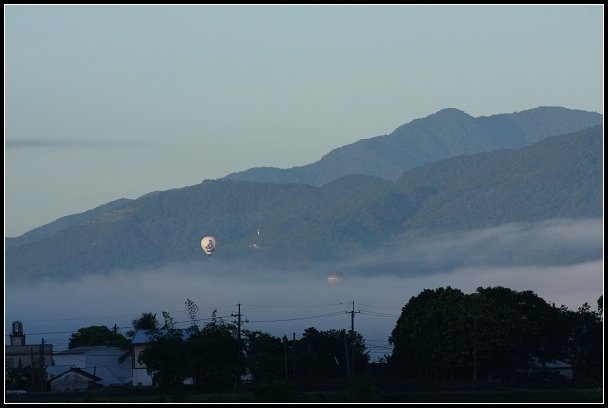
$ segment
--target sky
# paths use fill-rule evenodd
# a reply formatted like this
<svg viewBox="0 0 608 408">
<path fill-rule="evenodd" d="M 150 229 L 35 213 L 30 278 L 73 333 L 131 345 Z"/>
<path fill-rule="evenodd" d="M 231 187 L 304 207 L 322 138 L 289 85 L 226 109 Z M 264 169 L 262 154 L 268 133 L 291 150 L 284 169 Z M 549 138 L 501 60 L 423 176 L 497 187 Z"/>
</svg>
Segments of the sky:
<svg viewBox="0 0 608 408">
<path fill-rule="evenodd" d="M 505 6 L 307 5 L 146 5 L 4 5 L 4 198 L 4 236 L 14 237 L 64 216 L 82 212 L 120 198 L 136 198 L 147 193 L 188 186 L 260 165 L 287 168 L 315 162 L 332 149 L 363 139 L 390 133 L 399 126 L 447 107 L 458 108 L 475 117 L 515 112 L 541 106 L 557 106 L 603 113 L 603 5 Z"/>
</svg>

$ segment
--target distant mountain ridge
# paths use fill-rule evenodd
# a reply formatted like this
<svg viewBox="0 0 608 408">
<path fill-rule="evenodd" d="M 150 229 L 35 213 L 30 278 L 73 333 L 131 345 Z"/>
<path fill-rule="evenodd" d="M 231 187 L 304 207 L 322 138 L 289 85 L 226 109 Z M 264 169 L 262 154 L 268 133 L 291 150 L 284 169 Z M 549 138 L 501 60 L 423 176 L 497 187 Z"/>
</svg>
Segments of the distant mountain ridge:
<svg viewBox="0 0 608 408">
<path fill-rule="evenodd" d="M 603 217 L 603 127 L 595 126 L 578 132 L 545 138 L 530 146 L 452 157 L 412 169 L 394 181 L 367 175 L 349 175 L 317 187 L 303 184 L 283 184 L 252 182 L 223 179 L 206 181 L 197 185 L 147 194 L 135 200 L 118 200 L 91 212 L 67 220 L 69 225 L 41 228 L 17 238 L 6 238 L 5 275 L 6 280 L 39 278 L 70 279 L 85 274 L 201 260 L 200 238 L 210 232 L 218 238 L 219 248 L 213 259 L 226 260 L 247 259 L 254 256 L 257 262 L 280 268 L 293 263 L 304 265 L 307 261 L 340 259 L 361 251 L 387 244 L 406 235 L 416 236 L 489 227 L 515 222 L 539 221 L 557 218 L 581 219 Z M 555 262 L 566 255 L 571 259 L 599 256 L 595 247 L 584 254 L 552 254 Z M 255 231 L 262 229 L 260 250 L 252 251 L 251 244 L 258 239 Z"/>
<path fill-rule="evenodd" d="M 504 148 L 522 147 L 553 135 L 570 133 L 602 123 L 603 115 L 593 112 L 556 107 L 538 107 L 520 112 L 475 118 L 458 109 L 446 108 L 424 118 L 416 119 L 399 127 L 389 135 L 360 140 L 352 144 L 332 150 L 319 161 L 303 166 L 284 169 L 269 167 L 259 167 L 227 175 L 224 179 L 261 182 L 306 184 L 318 186 L 347 175 L 364 174 L 395 181 L 407 170 L 423 164 L 454 156 L 458 153 L 467 154 Z M 58 231 L 96 218 L 102 214 L 128 204 L 131 199 L 119 199 L 82 213 L 65 216 L 47 224 L 29 231 L 16 238 L 11 237 L 5 240 L 7 247 L 33 241 L 53 234 Z M 453 132 L 464 145 L 459 147 L 451 137 Z M 468 138 L 478 140 L 474 144 Z"/>
<path fill-rule="evenodd" d="M 18 237 L 14 238 L 9 238 L 5 240 L 6 246 L 15 246 L 35 241 L 49 237 L 61 230 L 77 225 L 94 220 L 105 214 L 128 204 L 133 200 L 122 198 L 99 206 L 91 210 L 76 214 L 65 216 L 43 226 L 33 229 Z"/>
<path fill-rule="evenodd" d="M 362 174 L 374 176 L 389 180 L 397 180 L 405 171 L 421 165 L 464 154 L 471 154 L 509 148 L 517 148 L 526 146 L 548 137 L 573 132 L 603 123 L 603 116 L 599 113 L 556 107 L 540 107 L 514 113 L 475 118 L 460 110 L 452 108 L 444 109 L 424 118 L 416 119 L 395 129 L 391 134 L 357 141 L 351 144 L 334 149 L 325 155 L 318 161 L 307 165 L 283 169 L 268 167 L 258 167 L 230 174 L 224 178 L 235 180 L 280 183 L 299 183 L 318 186 L 347 175 Z"/>
</svg>

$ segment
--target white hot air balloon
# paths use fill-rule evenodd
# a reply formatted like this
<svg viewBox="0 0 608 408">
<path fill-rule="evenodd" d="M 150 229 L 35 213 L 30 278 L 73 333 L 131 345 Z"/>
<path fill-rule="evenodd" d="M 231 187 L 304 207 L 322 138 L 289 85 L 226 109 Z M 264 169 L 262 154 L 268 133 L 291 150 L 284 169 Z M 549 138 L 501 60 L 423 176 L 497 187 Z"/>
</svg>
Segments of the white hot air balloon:
<svg viewBox="0 0 608 408">
<path fill-rule="evenodd" d="M 205 236 L 201 241 L 201 246 L 203 250 L 208 256 L 212 255 L 215 249 L 216 245 L 216 239 L 212 236 Z"/>
</svg>

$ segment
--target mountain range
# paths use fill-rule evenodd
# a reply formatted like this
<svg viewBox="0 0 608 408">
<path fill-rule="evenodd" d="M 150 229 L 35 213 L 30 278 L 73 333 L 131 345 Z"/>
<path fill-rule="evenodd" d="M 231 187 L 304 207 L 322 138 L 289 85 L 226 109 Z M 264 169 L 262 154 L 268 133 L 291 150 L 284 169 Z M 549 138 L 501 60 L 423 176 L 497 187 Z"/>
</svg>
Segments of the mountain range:
<svg viewBox="0 0 608 408">
<path fill-rule="evenodd" d="M 405 171 L 421 165 L 464 154 L 471 154 L 509 148 L 517 148 L 526 146 L 548 137 L 572 132 L 603 123 L 602 115 L 592 112 L 568 109 L 561 107 L 539 107 L 519 112 L 475 118 L 460 110 L 452 108 L 442 110 L 427 117 L 414 120 L 397 128 L 390 134 L 361 140 L 333 150 L 316 162 L 303 166 L 281 169 L 269 167 L 259 167 L 227 175 L 226 178 L 236 180 L 281 183 L 301 183 L 319 186 L 344 176 L 354 174 L 365 174 L 396 181 Z"/>
<path fill-rule="evenodd" d="M 456 109 L 447 109 L 403 125 L 389 135 L 368 139 L 334 150 L 315 163 L 297 168 L 265 172 L 254 169 L 187 187 L 150 193 L 136 199 L 120 199 L 80 214 L 71 215 L 17 237 L 5 239 L 5 279 L 10 280 L 28 280 L 40 278 L 69 279 L 89 273 L 102 273 L 117 269 L 144 268 L 183 262 L 198 262 L 205 258 L 198 243 L 204 235 L 214 235 L 218 240 L 218 249 L 213 258 L 225 261 L 254 259 L 261 264 L 278 267 L 323 260 L 341 260 L 361 251 L 382 247 L 401 240 L 449 232 L 491 227 L 516 222 L 533 222 L 559 218 L 576 219 L 603 217 L 603 132 L 602 115 L 590 112 L 545 107 L 517 113 L 474 118 Z M 592 250 L 577 254 L 563 254 L 565 260 L 595 259 L 602 254 Z M 272 176 L 265 180 L 259 175 Z"/>
</svg>

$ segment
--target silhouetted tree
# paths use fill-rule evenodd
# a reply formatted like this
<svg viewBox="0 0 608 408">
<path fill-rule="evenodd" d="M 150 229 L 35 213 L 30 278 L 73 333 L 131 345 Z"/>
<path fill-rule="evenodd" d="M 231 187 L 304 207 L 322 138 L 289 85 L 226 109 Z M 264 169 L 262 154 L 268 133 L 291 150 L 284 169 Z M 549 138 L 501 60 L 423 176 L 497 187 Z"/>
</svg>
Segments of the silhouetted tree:
<svg viewBox="0 0 608 408">
<path fill-rule="evenodd" d="M 551 306 L 532 291 L 518 291 L 498 286 L 499 287 L 478 288 L 477 293 L 482 297 L 488 300 L 485 312 L 492 317 L 488 322 L 492 335 L 492 344 L 488 351 L 487 359 L 483 362 L 487 368 L 486 372 L 494 377 L 512 380 L 526 372 L 532 360 L 539 360 L 541 364 L 547 361 L 555 359 L 560 356 L 559 344 L 565 343 L 565 331 L 555 330 L 560 324 L 562 317 L 558 309 Z"/>
<path fill-rule="evenodd" d="M 184 331 L 176 328 L 173 319 L 167 312 L 163 312 L 165 323 L 164 329 L 154 330 L 152 333 L 151 340 L 139 355 L 138 360 L 140 364 L 145 364 L 148 373 L 152 375 L 154 383 L 163 388 L 176 388 L 180 387 L 188 376 L 187 363 L 187 355 L 186 344 L 184 340 Z"/>
<path fill-rule="evenodd" d="M 574 367 L 574 380 L 579 386 L 596 387 L 600 386 L 603 382 L 603 321 L 600 313 L 592 310 L 589 304 L 584 303 L 573 316 L 575 319 L 574 330 L 572 334 L 571 350 L 571 361 Z M 598 307 L 601 301 L 601 297 L 598 301 Z"/>
<path fill-rule="evenodd" d="M 167 312 L 163 312 L 165 323 L 164 327 L 153 331 L 152 338 L 138 358 L 139 362 L 146 365 L 148 371 L 160 387 L 173 388 L 180 386 L 188 378 L 192 379 L 193 383 L 198 386 L 211 387 L 218 390 L 226 389 L 234 385 L 237 363 L 237 358 L 244 359 L 244 355 L 237 346 L 236 331 L 235 325 L 224 322 L 222 318 L 217 317 L 217 311 L 213 311 L 210 321 L 200 328 L 198 322 L 198 306 L 188 298 L 185 305 L 190 319 L 190 327 L 183 329 L 176 328 L 173 319 Z"/>
<path fill-rule="evenodd" d="M 433 290 L 425 290 L 411 299 L 404 307 L 388 342 L 394 345 L 393 355 L 388 359 L 396 375 L 405 376 L 414 376 L 428 378 L 445 378 L 462 377 L 471 372 L 473 344 L 472 330 L 474 322 L 469 309 L 466 295 L 459 290 L 449 287 Z M 483 314 L 479 309 L 476 313 Z"/>
<path fill-rule="evenodd" d="M 245 338 L 247 354 L 246 363 L 250 370 L 256 382 L 269 382 L 286 378 L 285 377 L 284 343 L 281 339 L 259 331 L 244 331 L 243 333 Z"/>
<path fill-rule="evenodd" d="M 313 327 L 305 329 L 301 339 L 294 344 L 297 358 L 296 382 L 298 378 L 306 382 L 317 381 L 327 379 L 348 378 L 348 368 L 352 366 L 352 345 L 353 339 L 351 334 L 345 330 L 334 330 L 320 331 Z M 359 372 L 365 372 L 369 361 L 369 355 L 366 351 L 363 337 L 355 331 L 354 342 L 355 369 Z"/>
<path fill-rule="evenodd" d="M 241 359 L 241 364 L 244 357 L 238 346 L 235 325 L 227 323 L 217 316 L 217 311 L 213 311 L 210 321 L 200 328 L 193 326 L 189 329 L 190 335 L 187 341 L 188 365 L 188 372 L 193 379 L 194 383 L 198 385 L 211 386 L 217 389 L 226 389 L 234 385 L 235 372 L 237 365 L 237 358 Z M 241 373 L 238 373 L 239 379 Z"/>
<path fill-rule="evenodd" d="M 139 318 L 132 320 L 133 330 L 127 331 L 127 337 L 134 337 L 136 330 L 155 330 L 159 328 L 159 323 L 156 317 L 156 314 L 151 312 L 144 312 Z"/>
<path fill-rule="evenodd" d="M 576 313 L 563 306 L 559 308 L 549 304 L 532 291 L 517 291 L 500 287 L 477 288 L 476 292 L 468 295 L 450 287 L 433 290 L 426 289 L 417 296 L 412 297 L 404 307 L 388 341 L 394 345 L 393 354 L 387 359 L 394 375 L 410 377 L 480 379 L 489 376 L 510 381 L 526 380 L 531 364 L 542 365 L 552 360 L 562 360 L 575 363 L 582 378 L 596 378 L 601 359 L 601 320 L 598 314 L 590 311 L 588 305 L 582 308 Z M 580 371 L 583 366 L 588 373 Z"/>
<path fill-rule="evenodd" d="M 129 340 L 121 334 L 112 330 L 105 326 L 89 326 L 89 327 L 78 329 L 78 331 L 72 334 L 69 340 L 68 348 L 70 349 L 82 346 L 111 346 L 123 349 L 127 349 L 129 346 Z"/>
</svg>

